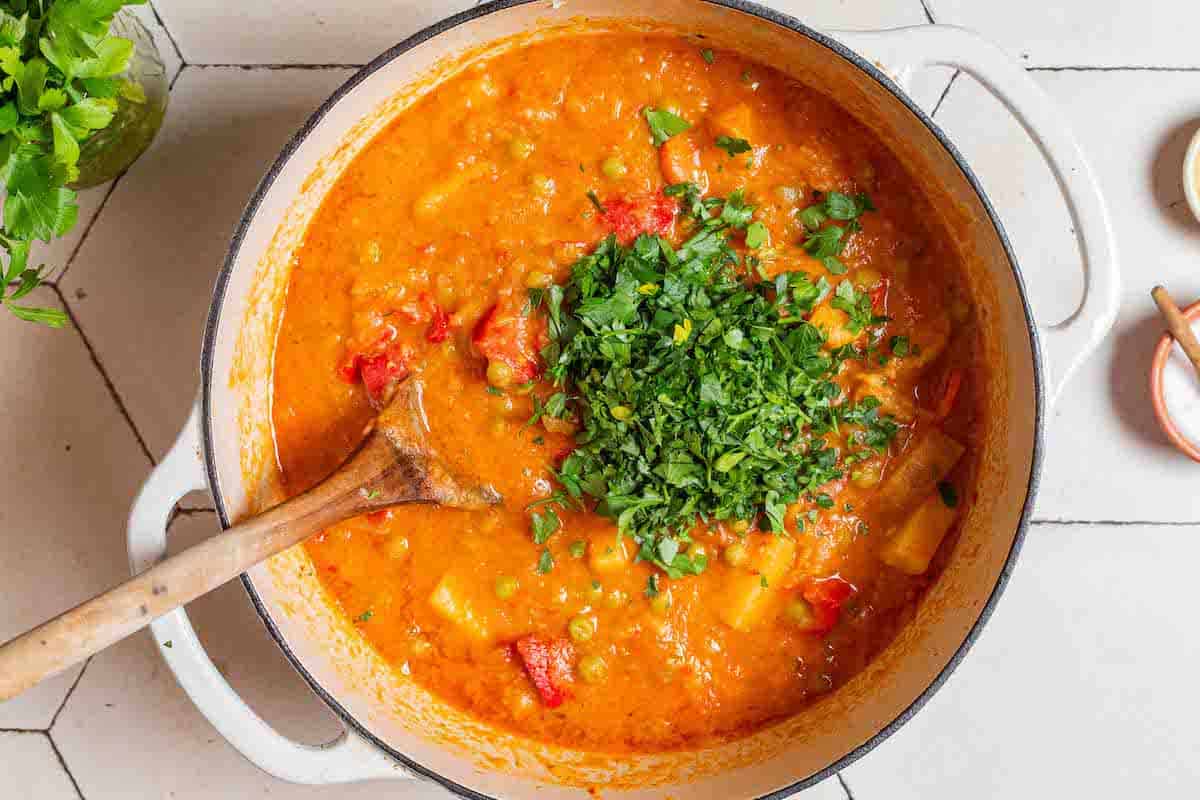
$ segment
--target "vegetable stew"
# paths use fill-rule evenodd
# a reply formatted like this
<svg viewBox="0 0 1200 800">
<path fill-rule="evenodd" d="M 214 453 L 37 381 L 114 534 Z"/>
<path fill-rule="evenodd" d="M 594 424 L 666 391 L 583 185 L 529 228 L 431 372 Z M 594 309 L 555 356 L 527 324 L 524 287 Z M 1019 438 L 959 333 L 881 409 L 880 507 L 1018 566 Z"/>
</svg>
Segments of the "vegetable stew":
<svg viewBox="0 0 1200 800">
<path fill-rule="evenodd" d="M 894 155 L 825 93 L 735 53 L 672 35 L 609 32 L 544 41 L 474 64 L 404 111 L 355 158 L 323 202 L 296 257 L 276 352 L 273 416 L 281 473 L 293 494 L 320 480 L 347 455 L 398 380 L 420 381 L 432 439 L 450 468 L 496 486 L 505 501 L 484 513 L 409 506 L 346 521 L 306 545 L 329 596 L 393 667 L 447 701 L 491 723 L 546 741 L 597 752 L 657 751 L 742 736 L 792 713 L 855 675 L 903 626 L 953 548 L 954 531 L 972 504 L 981 396 L 988 380 L 956 245 Z"/>
</svg>

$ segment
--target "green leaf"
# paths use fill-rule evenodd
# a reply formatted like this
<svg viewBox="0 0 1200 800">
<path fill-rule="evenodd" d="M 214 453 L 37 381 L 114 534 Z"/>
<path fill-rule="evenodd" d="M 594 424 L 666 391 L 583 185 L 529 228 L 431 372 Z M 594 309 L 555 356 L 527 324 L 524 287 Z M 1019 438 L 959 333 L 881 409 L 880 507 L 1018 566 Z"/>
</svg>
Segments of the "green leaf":
<svg viewBox="0 0 1200 800">
<path fill-rule="evenodd" d="M 702 59 L 707 63 L 712 65 L 715 61 L 715 55 L 712 49 L 702 49 L 700 52 Z"/>
<path fill-rule="evenodd" d="M 138 3 L 142 0 L 127 1 L 123 0 L 55 0 L 50 6 L 45 22 L 44 33 L 67 51 L 84 56 L 94 56 L 97 41 L 108 33 L 110 23 L 116 12 L 125 5 Z"/>
<path fill-rule="evenodd" d="M 111 123 L 115 110 L 115 102 L 110 100 L 94 98 L 86 98 L 62 110 L 60 114 L 64 122 L 72 128 L 78 138 L 82 139 L 91 131 L 105 128 Z"/>
<path fill-rule="evenodd" d="M 22 14 L 19 18 L 6 11 L 0 10 L 0 45 L 22 47 L 27 33 L 28 14 Z"/>
<path fill-rule="evenodd" d="M 534 511 L 531 515 L 531 525 L 533 540 L 537 544 L 544 544 L 561 526 L 561 522 L 554 509 L 547 509 L 544 514 Z"/>
<path fill-rule="evenodd" d="M 22 320 L 46 325 L 50 327 L 60 328 L 66 325 L 68 317 L 62 310 L 23 306 L 5 302 L 4 305 L 13 315 Z"/>
<path fill-rule="evenodd" d="M 118 75 L 126 71 L 134 50 L 133 41 L 118 37 L 108 37 L 94 47 L 95 56 L 81 59 L 76 66 L 75 75 L 80 78 L 93 79 Z"/>
<path fill-rule="evenodd" d="M 905 357 L 909 355 L 910 351 L 910 339 L 906 336 L 893 336 L 890 341 L 890 347 L 892 354 L 898 357 Z"/>
<path fill-rule="evenodd" d="M 11 100 L 0 106 L 0 134 L 6 134 L 14 130 L 17 125 L 19 118 L 16 106 Z M 5 159 L 8 153 L 5 153 Z"/>
<path fill-rule="evenodd" d="M 551 572 L 555 565 L 555 561 L 548 549 L 543 549 L 538 559 L 536 570 L 538 574 L 547 574 Z"/>
<path fill-rule="evenodd" d="M 646 108 L 644 112 L 655 146 L 660 146 L 674 136 L 682 133 L 690 129 L 691 124 L 677 115 L 669 111 L 660 109 Z"/>
<path fill-rule="evenodd" d="M 13 75 L 18 89 L 19 108 L 23 114 L 34 115 L 39 113 L 39 101 L 45 89 L 49 65 L 44 59 L 37 57 L 23 63 Z"/>
<path fill-rule="evenodd" d="M 715 138 L 715 145 L 726 152 L 729 157 L 733 157 L 739 154 L 752 151 L 752 147 L 746 139 L 730 137 L 726 135 L 722 135 Z"/>
<path fill-rule="evenodd" d="M 71 127 L 65 122 L 60 114 L 54 113 L 51 118 L 53 137 L 53 152 L 56 161 L 65 167 L 69 175 L 77 175 L 77 164 L 80 153 L 79 144 Z"/>
<path fill-rule="evenodd" d="M 56 88 L 49 88 L 42 93 L 38 100 L 38 108 L 39 112 L 51 112 L 60 110 L 65 106 L 68 100 L 67 94 L 63 90 Z"/>
<path fill-rule="evenodd" d="M 4 224 L 9 233 L 24 239 L 37 239 L 47 242 L 68 232 L 74 225 L 77 219 L 78 207 L 75 203 L 75 192 L 62 187 L 51 188 L 31 193 L 13 191 L 10 186 L 10 192 L 4 206 Z"/>
<path fill-rule="evenodd" d="M 769 237 L 767 228 L 762 222 L 756 221 L 747 226 L 746 232 L 745 243 L 748 248 L 755 249 L 761 246 L 767 242 Z"/>
</svg>

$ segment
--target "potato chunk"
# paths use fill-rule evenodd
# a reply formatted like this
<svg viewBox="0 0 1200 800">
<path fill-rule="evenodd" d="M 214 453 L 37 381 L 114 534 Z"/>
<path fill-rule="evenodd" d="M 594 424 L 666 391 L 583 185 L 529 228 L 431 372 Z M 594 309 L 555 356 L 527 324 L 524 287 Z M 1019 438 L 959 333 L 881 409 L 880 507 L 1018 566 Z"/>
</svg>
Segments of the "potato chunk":
<svg viewBox="0 0 1200 800">
<path fill-rule="evenodd" d="M 630 563 L 632 558 L 632 544 L 627 537 L 619 537 L 614 531 L 594 538 L 589 547 L 589 565 L 592 571 L 599 574 L 612 574 L 624 571 Z"/>
<path fill-rule="evenodd" d="M 875 510 L 885 522 L 895 521 L 933 491 L 938 483 L 946 476 L 965 452 L 963 445 L 946 435 L 939 428 L 929 428 L 917 438 L 898 461 L 895 467 L 882 485 L 874 500 Z"/>
<path fill-rule="evenodd" d="M 715 136 L 727 136 L 731 138 L 747 140 L 754 144 L 754 112 L 746 103 L 740 103 L 717 112 L 711 119 L 710 126 Z"/>
<path fill-rule="evenodd" d="M 483 612 L 484 605 L 469 582 L 452 572 L 448 572 L 441 579 L 430 596 L 429 601 L 434 610 L 446 620 L 456 625 L 469 636 L 480 641 L 491 640 L 491 628 Z"/>
<path fill-rule="evenodd" d="M 413 207 L 413 215 L 419 219 L 428 219 L 436 215 L 453 196 L 470 184 L 494 172 L 496 167 L 489 161 L 479 161 L 453 173 L 434 184 L 415 200 Z"/>
<path fill-rule="evenodd" d="M 880 559 L 886 564 L 909 575 L 919 575 L 925 572 L 938 548 L 957 518 L 957 509 L 948 507 L 936 492 L 927 498 L 886 542 L 880 552 Z"/>
<path fill-rule="evenodd" d="M 766 535 L 752 557 L 752 570 L 735 570 L 726 581 L 718 612 L 721 619 L 732 628 L 743 632 L 751 630 L 763 619 L 772 598 L 779 594 L 781 581 L 791 568 L 795 558 L 796 544 L 791 538 L 780 535 Z"/>
</svg>

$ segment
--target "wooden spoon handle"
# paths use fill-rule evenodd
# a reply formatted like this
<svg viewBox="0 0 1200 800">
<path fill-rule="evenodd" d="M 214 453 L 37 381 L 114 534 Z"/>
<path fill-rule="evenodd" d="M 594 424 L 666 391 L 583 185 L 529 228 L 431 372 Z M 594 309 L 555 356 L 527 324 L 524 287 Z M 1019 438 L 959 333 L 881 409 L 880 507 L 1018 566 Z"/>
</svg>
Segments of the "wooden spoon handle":
<svg viewBox="0 0 1200 800">
<path fill-rule="evenodd" d="M 1193 331 L 1191 324 L 1174 302 L 1165 288 L 1160 285 L 1153 288 L 1151 294 L 1167 324 L 1172 336 L 1178 342 L 1200 377 L 1200 344 Z"/>
<path fill-rule="evenodd" d="M 265 515 L 247 521 L 165 560 L 129 580 L 0 646 L 0 701 L 11 698 L 40 681 L 79 662 L 144 627 L 158 617 L 226 583 L 255 564 L 321 530 L 329 519 L 325 515 L 304 517 L 285 526 L 278 526 L 279 512 L 287 512 L 286 503 Z"/>
</svg>

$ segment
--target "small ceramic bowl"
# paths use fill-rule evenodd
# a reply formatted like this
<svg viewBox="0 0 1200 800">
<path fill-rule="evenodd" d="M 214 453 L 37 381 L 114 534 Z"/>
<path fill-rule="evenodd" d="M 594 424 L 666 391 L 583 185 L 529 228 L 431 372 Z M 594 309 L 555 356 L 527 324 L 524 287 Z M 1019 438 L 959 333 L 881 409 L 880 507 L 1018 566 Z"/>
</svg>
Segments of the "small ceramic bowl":
<svg viewBox="0 0 1200 800">
<path fill-rule="evenodd" d="M 1194 135 L 1186 152 L 1183 164 L 1183 185 L 1186 199 L 1194 216 L 1200 221 L 1200 128 Z"/>
<path fill-rule="evenodd" d="M 1170 333 L 1165 333 L 1156 347 L 1150 370 L 1150 389 L 1155 415 L 1161 428 L 1176 447 L 1195 461 L 1200 462 L 1200 443 L 1190 440 L 1185 436 L 1168 408 L 1164 395 L 1164 372 L 1175 343 Z M 1200 317 L 1200 300 L 1182 310 L 1187 320 L 1194 325 Z M 1197 146 L 1198 137 L 1193 143 L 1191 155 L 1195 161 L 1195 152 L 1200 150 Z M 1193 210 L 1197 210 L 1198 206 L 1193 204 Z M 1200 219 L 1200 209 L 1196 213 Z"/>
</svg>

